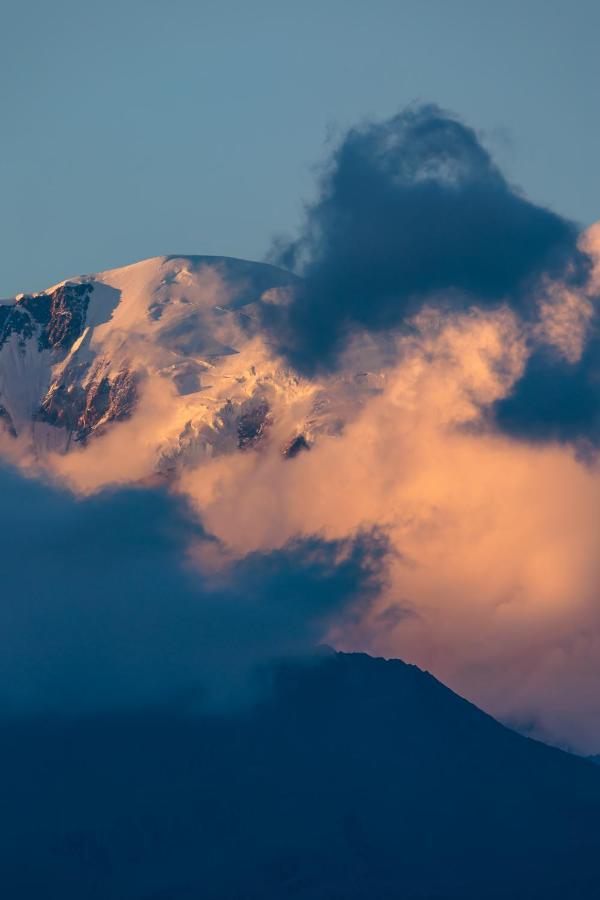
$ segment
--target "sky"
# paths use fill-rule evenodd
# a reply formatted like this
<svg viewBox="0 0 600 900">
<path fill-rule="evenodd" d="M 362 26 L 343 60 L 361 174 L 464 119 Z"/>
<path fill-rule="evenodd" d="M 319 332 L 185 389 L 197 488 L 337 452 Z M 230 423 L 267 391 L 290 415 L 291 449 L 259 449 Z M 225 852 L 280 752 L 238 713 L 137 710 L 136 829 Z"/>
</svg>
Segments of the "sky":
<svg viewBox="0 0 600 900">
<path fill-rule="evenodd" d="M 294 4 L 262 0 L 252 3 L 181 0 L 86 3 L 58 0 L 52 3 L 6 0 L 0 42 L 0 108 L 3 147 L 0 154 L 1 244 L 0 296 L 42 289 L 62 278 L 167 253 L 206 252 L 262 260 L 275 237 L 293 232 L 314 192 L 315 168 L 344 129 L 362 119 L 390 117 L 411 102 L 436 102 L 476 128 L 510 180 L 521 186 L 530 198 L 588 226 L 600 211 L 600 181 L 595 173 L 600 152 L 600 122 L 596 113 L 600 66 L 600 9 L 594 0 L 505 2 L 404 2 L 340 0 Z"/>
</svg>

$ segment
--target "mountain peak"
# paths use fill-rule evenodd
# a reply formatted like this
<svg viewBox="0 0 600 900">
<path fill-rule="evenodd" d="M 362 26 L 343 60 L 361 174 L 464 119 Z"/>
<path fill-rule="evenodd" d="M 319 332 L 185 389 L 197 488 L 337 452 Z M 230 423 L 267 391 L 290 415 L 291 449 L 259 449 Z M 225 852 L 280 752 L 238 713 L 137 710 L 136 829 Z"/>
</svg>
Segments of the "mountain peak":
<svg viewBox="0 0 600 900">
<path fill-rule="evenodd" d="M 377 387 L 365 372 L 337 375 L 323 381 L 299 377 L 278 355 L 263 324 L 274 306 L 288 303 L 299 282 L 298 276 L 269 264 L 221 256 L 169 255 L 141 260 L 130 265 L 64 281 L 38 294 L 21 295 L 0 307 L 0 429 L 8 437 L 25 443 L 29 453 L 42 464 L 58 454 L 74 453 L 120 428 L 127 445 L 143 444 L 144 456 L 137 469 L 141 478 L 163 476 L 223 454 L 268 449 L 284 463 L 304 454 L 322 434 L 337 434 Z M 130 442 L 126 437 L 129 426 L 136 428 Z"/>
<path fill-rule="evenodd" d="M 144 396 L 167 386 L 180 413 L 157 439 L 156 461 L 176 450 L 179 439 L 189 442 L 190 429 L 199 435 L 198 443 L 211 453 L 224 415 L 233 426 L 232 439 L 243 417 L 268 408 L 268 392 L 283 387 L 275 372 L 276 367 L 260 335 L 260 304 L 283 301 L 285 291 L 293 289 L 295 276 L 267 264 L 216 256 L 169 256 L 151 258 L 112 270 L 66 280 L 38 294 L 22 294 L 0 306 L 0 405 L 5 431 L 30 442 L 36 454 L 70 451 L 137 413 Z"/>
</svg>

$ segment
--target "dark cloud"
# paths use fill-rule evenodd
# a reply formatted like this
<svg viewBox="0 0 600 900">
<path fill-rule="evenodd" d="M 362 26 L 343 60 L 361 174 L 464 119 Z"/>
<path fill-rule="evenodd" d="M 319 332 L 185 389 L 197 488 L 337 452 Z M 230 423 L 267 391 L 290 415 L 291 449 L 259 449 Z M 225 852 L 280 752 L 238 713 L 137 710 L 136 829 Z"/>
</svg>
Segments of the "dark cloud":
<svg viewBox="0 0 600 900">
<path fill-rule="evenodd" d="M 278 263 L 301 270 L 305 280 L 290 308 L 270 308 L 268 324 L 285 356 L 299 370 L 309 374 L 320 368 L 333 368 L 347 334 L 357 327 L 379 332 L 402 322 L 434 294 L 444 292 L 446 302 L 461 306 L 472 302 L 485 306 L 507 300 L 522 311 L 527 305 L 527 287 L 542 273 L 580 279 L 587 269 L 587 259 L 576 250 L 577 231 L 572 223 L 530 202 L 509 185 L 472 129 L 433 105 L 410 109 L 386 121 L 350 129 L 330 160 L 321 179 L 319 200 L 307 210 L 304 232 L 296 242 L 277 248 Z"/>
<path fill-rule="evenodd" d="M 323 638 L 331 617 L 342 615 L 358 602 L 366 603 L 378 586 L 386 549 L 382 538 L 369 534 L 348 542 L 326 542 L 315 538 L 297 541 L 280 551 L 246 556 L 215 577 L 191 565 L 184 552 L 192 540 L 206 547 L 215 542 L 192 520 L 185 505 L 160 491 L 139 489 L 105 492 L 85 500 L 0 470 L 2 555 L 0 621 L 0 709 L 53 709 L 68 712 L 92 708 L 146 705 L 199 696 L 213 700 L 229 694 L 257 663 L 273 657 L 301 653 Z"/>
<path fill-rule="evenodd" d="M 495 415 L 497 423 L 502 430 L 516 437 L 536 441 L 573 442 L 583 453 L 600 445 L 600 336 L 596 333 L 588 342 L 580 360 L 572 364 L 545 348 L 534 352 L 528 361 L 524 375 L 515 385 L 513 392 L 506 398 L 496 404 Z"/>
</svg>

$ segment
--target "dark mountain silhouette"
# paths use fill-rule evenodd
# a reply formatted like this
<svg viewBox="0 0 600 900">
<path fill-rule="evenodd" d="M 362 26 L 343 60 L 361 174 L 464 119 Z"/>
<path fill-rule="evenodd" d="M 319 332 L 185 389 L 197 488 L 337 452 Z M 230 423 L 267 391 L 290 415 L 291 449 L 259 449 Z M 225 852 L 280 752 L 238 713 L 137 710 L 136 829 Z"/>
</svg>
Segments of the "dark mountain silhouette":
<svg viewBox="0 0 600 900">
<path fill-rule="evenodd" d="M 484 900 L 488 898 L 592 900 L 600 891 L 600 769 L 590 762 L 538 743 L 510 731 L 415 667 L 356 654 L 323 653 L 308 661 L 280 664 L 263 673 L 259 700 L 249 707 L 216 714 L 190 715 L 167 710 L 80 718 L 5 718 L 0 725 L 2 819 L 0 849 L 2 896 L 10 900 L 206 900 L 301 898 L 307 900 L 402 898 L 406 900 Z"/>
</svg>

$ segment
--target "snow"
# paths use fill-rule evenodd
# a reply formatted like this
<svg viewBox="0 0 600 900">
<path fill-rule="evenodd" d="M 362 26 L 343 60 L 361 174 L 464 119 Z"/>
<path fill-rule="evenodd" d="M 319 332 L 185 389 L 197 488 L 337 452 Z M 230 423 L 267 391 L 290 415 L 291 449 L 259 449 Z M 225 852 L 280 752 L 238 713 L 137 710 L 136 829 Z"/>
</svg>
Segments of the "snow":
<svg viewBox="0 0 600 900">
<path fill-rule="evenodd" d="M 102 378 L 111 380 L 127 371 L 139 382 L 146 412 L 138 415 L 138 429 L 144 429 L 154 397 L 164 398 L 167 387 L 169 412 L 146 438 L 153 447 L 158 470 L 253 444 L 240 436 L 240 422 L 253 422 L 263 409 L 269 411 L 265 427 L 256 427 L 256 442 L 266 436 L 283 448 L 296 436 L 304 433 L 309 443 L 318 431 L 339 428 L 340 416 L 347 418 L 359 401 L 360 389 L 337 384 L 323 403 L 324 385 L 300 379 L 277 358 L 260 330 L 260 303 L 284 303 L 297 281 L 296 276 L 265 264 L 224 257 L 164 256 L 147 259 L 127 266 L 69 280 L 93 285 L 83 332 L 59 359 L 50 351 L 40 351 L 36 334 L 22 350 L 15 335 L 0 349 L 0 403 L 7 408 L 19 433 L 28 432 L 38 456 L 54 450 L 82 450 L 65 430 L 34 420 L 47 393 L 61 379 L 76 396 Z M 114 430 L 125 426 L 109 413 L 98 420 Z"/>
</svg>

